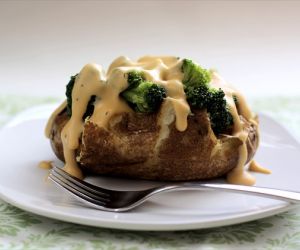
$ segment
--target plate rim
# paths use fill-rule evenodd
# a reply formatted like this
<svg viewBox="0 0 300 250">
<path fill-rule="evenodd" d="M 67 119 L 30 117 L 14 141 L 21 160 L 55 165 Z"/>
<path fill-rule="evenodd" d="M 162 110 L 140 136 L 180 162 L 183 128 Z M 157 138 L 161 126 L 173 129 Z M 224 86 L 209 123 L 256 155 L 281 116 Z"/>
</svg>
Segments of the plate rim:
<svg viewBox="0 0 300 250">
<path fill-rule="evenodd" d="M 257 210 L 232 216 L 227 216 L 223 219 L 219 219 L 207 221 L 197 221 L 177 223 L 147 223 L 139 222 L 121 221 L 104 218 L 101 219 L 101 222 L 97 220 L 93 220 L 89 218 L 84 218 L 84 216 L 79 216 L 70 214 L 60 211 L 49 210 L 45 208 L 32 205 L 31 206 L 26 203 L 20 203 L 3 194 L 0 188 L 0 198 L 4 201 L 18 208 L 37 215 L 70 223 L 101 228 L 118 229 L 122 230 L 139 231 L 180 231 L 187 230 L 206 229 L 233 225 L 248 222 L 259 219 L 261 219 L 297 208 L 299 205 L 286 202 L 279 203 L 274 209 L 274 206 L 266 208 L 262 210 Z M 99 213 L 112 213 L 99 210 Z"/>
</svg>

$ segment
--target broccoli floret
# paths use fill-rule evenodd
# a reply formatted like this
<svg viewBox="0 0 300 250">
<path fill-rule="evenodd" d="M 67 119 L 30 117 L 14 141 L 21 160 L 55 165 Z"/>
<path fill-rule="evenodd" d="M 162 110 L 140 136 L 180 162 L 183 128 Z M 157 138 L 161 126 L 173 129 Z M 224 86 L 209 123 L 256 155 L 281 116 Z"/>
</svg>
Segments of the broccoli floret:
<svg viewBox="0 0 300 250">
<path fill-rule="evenodd" d="M 65 92 L 67 99 L 67 113 L 70 118 L 72 114 L 72 92 L 75 82 L 76 76 L 79 74 L 75 74 L 77 75 L 71 76 L 70 80 L 66 86 L 66 94 Z"/>
<path fill-rule="evenodd" d="M 120 94 L 129 104 L 136 112 L 149 113 L 154 112 L 158 109 L 166 95 L 165 89 L 161 86 L 154 83 L 150 81 L 146 81 L 141 72 L 133 71 L 128 73 L 128 88 Z"/>
<path fill-rule="evenodd" d="M 187 59 L 183 59 L 182 70 L 184 73 L 183 79 L 182 81 L 186 88 L 187 87 L 197 87 L 205 85 L 207 86 L 211 79 L 211 75 L 209 71 L 200 67 L 199 65 L 193 63 L 191 60 Z"/>
<path fill-rule="evenodd" d="M 184 74 L 183 79 L 184 88 L 186 95 L 187 100 L 190 106 L 197 109 L 206 109 L 210 118 L 212 128 L 215 134 L 219 134 L 225 131 L 233 124 L 233 119 L 231 113 L 229 112 L 225 98 L 225 93 L 220 88 L 219 90 L 212 88 L 209 84 L 211 77 L 210 72 L 193 63 L 191 60 L 183 59 L 182 70 Z"/>
<path fill-rule="evenodd" d="M 70 80 L 66 86 L 67 107 L 67 114 L 70 118 L 72 115 L 72 93 L 75 82 L 76 76 L 79 74 L 75 74 L 77 75 L 71 76 Z M 83 116 L 82 118 L 83 120 L 87 117 L 92 115 L 94 110 L 94 103 L 96 99 L 96 96 L 92 95 L 88 103 L 86 111 Z"/>
<path fill-rule="evenodd" d="M 183 59 L 182 67 L 183 77 L 182 81 L 184 85 L 184 89 L 186 94 L 187 100 L 191 107 L 195 107 L 201 109 L 206 108 L 208 102 L 209 96 L 209 83 L 211 79 L 211 75 L 209 71 L 200 67 L 199 65 L 195 64 L 189 59 Z"/>
<path fill-rule="evenodd" d="M 138 86 L 141 82 L 145 80 L 145 79 L 142 72 L 134 71 L 132 71 L 128 73 L 127 83 L 128 81 L 129 88 L 133 88 Z"/>
<path fill-rule="evenodd" d="M 223 90 L 221 89 L 217 90 L 215 89 L 211 89 L 210 92 L 210 96 L 209 101 L 207 107 L 207 111 L 208 111 L 213 131 L 217 134 L 219 134 L 225 131 L 231 126 L 233 125 L 233 118 L 230 112 L 229 112 L 227 104 L 225 98 L 225 94 Z"/>
<path fill-rule="evenodd" d="M 235 95 L 233 95 L 233 99 L 236 106 L 238 106 L 238 97 Z"/>
<path fill-rule="evenodd" d="M 204 85 L 197 87 L 189 87 L 185 88 L 186 97 L 188 102 L 190 106 L 195 107 L 199 109 L 205 109 L 207 106 L 210 96 L 209 90 L 208 86 Z"/>
<path fill-rule="evenodd" d="M 92 95 L 87 105 L 87 107 L 86 111 L 83 116 L 83 120 L 85 120 L 86 117 L 90 117 L 93 114 L 94 110 L 94 104 L 96 100 L 96 96 L 94 95 Z"/>
</svg>

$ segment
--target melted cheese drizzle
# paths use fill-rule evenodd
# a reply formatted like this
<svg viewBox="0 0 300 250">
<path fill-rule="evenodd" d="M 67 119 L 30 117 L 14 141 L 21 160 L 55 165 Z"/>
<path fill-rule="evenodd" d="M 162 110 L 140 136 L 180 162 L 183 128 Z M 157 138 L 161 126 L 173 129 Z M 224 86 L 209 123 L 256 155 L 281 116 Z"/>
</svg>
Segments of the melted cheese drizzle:
<svg viewBox="0 0 300 250">
<path fill-rule="evenodd" d="M 248 133 L 243 130 L 243 126 L 240 119 L 239 114 L 246 118 L 248 120 L 254 120 L 254 115 L 251 111 L 244 98 L 242 94 L 237 91 L 231 86 L 226 83 L 216 72 L 212 72 L 212 78 L 211 85 L 216 88 L 220 88 L 224 91 L 226 100 L 233 118 L 234 125 L 233 130 L 233 136 L 237 136 L 242 142 L 242 144 L 239 149 L 239 159 L 236 167 L 227 174 L 227 180 L 229 183 L 245 185 L 254 185 L 256 180 L 250 173 L 246 171 L 244 167 L 247 161 L 248 155 L 247 146 L 246 141 L 248 137 Z M 238 111 L 234 101 L 234 96 L 236 96 L 238 101 Z"/>
<path fill-rule="evenodd" d="M 49 169 L 47 170 L 52 169 L 52 161 L 41 161 L 38 165 L 38 167 L 44 169 Z"/>
<path fill-rule="evenodd" d="M 72 93 L 72 116 L 63 129 L 61 135 L 63 146 L 65 161 L 64 169 L 70 174 L 79 178 L 84 178 L 76 160 L 76 150 L 79 146 L 79 140 L 81 136 L 85 122 L 91 121 L 104 129 L 108 128 L 110 118 L 115 115 L 125 112 L 129 113 L 133 112 L 124 100 L 118 95 L 127 88 L 127 73 L 133 70 L 141 71 L 146 79 L 154 82 L 164 87 L 167 93 L 166 101 L 171 102 L 175 115 L 175 119 L 176 128 L 180 131 L 185 131 L 187 127 L 187 118 L 191 111 L 186 99 L 182 83 L 183 75 L 181 70 L 182 60 L 176 57 L 166 56 L 159 57 L 149 56 L 142 57 L 136 62 L 132 61 L 128 58 L 122 56 L 113 61 L 106 74 L 99 65 L 93 64 L 86 64 L 76 78 Z M 248 135 L 244 130 L 239 115 L 244 116 L 247 120 L 255 122 L 255 117 L 247 105 L 244 97 L 237 91 L 226 83 L 217 73 L 213 72 L 212 77 L 211 86 L 215 88 L 221 88 L 225 93 L 225 97 L 230 109 L 234 122 L 233 135 L 238 137 L 243 142 L 239 149 L 239 158 L 237 166 L 227 175 L 228 182 L 238 184 L 253 185 L 256 179 L 243 169 L 247 160 L 247 149 L 246 142 Z M 66 108 L 66 100 L 54 112 L 49 119 L 47 124 L 45 133 L 49 138 L 54 118 Z M 96 96 L 95 106 L 93 114 L 84 121 L 82 118 L 86 110 L 87 105 L 92 95 Z M 238 100 L 238 111 L 232 96 L 236 96 Z"/>
<path fill-rule="evenodd" d="M 48 120 L 47 125 L 46 123 L 45 134 L 48 139 L 49 138 L 50 138 L 51 129 L 54 121 L 55 117 L 65 109 L 67 105 L 67 100 L 65 100 L 62 104 L 58 106 L 54 112 L 53 112 Z"/>
<path fill-rule="evenodd" d="M 271 170 L 268 169 L 263 167 L 259 164 L 256 161 L 252 160 L 249 166 L 249 170 L 255 172 L 266 174 L 270 174 L 272 173 Z"/>
</svg>

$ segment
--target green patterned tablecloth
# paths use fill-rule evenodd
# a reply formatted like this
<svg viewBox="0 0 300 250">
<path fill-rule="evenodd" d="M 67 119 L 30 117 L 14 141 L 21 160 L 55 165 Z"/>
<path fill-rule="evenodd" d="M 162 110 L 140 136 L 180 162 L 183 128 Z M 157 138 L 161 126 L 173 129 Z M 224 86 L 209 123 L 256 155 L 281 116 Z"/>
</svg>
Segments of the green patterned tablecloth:
<svg viewBox="0 0 300 250">
<path fill-rule="evenodd" d="M 175 232 L 147 232 L 127 231 L 96 228 L 72 224 L 37 216 L 14 207 L 0 200 L 0 249 L 77 249 L 107 249 L 114 250 L 121 249 L 125 250 L 148 249 L 300 249 L 300 209 L 295 210 L 264 219 L 242 224 L 212 229 Z M 300 97 L 274 97 L 261 99 L 251 99 L 250 101 L 255 110 L 265 112 L 280 120 L 300 138 Z M 27 108 L 35 105 L 54 102 L 58 100 L 54 98 L 45 98 L 9 96 L 5 97 L 0 97 L 0 126 L 2 125 L 19 112 Z"/>
</svg>

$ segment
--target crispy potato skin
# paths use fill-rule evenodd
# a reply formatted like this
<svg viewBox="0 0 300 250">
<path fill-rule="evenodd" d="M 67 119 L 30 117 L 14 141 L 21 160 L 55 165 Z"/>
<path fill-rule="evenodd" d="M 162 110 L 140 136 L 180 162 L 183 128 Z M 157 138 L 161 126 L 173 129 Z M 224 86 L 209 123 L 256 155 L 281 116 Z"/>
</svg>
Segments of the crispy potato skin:
<svg viewBox="0 0 300 250">
<path fill-rule="evenodd" d="M 122 114 L 114 116 L 109 123 L 108 129 L 104 129 L 89 121 L 85 122 L 84 129 L 80 142 L 80 146 L 76 153 L 80 166 L 84 172 L 102 175 L 108 175 L 153 180 L 176 181 L 182 181 L 208 179 L 219 177 L 227 173 L 236 166 L 239 156 L 238 152 L 239 148 L 242 143 L 239 138 L 231 136 L 222 136 L 217 139 L 211 128 L 209 119 L 206 111 L 193 111 L 194 115 L 188 117 L 188 128 L 183 132 L 177 131 L 174 120 L 168 127 L 168 138 L 160 140 L 160 128 L 158 124 L 159 114 L 144 115 L 135 113 L 131 114 Z M 50 139 L 52 148 L 59 159 L 64 160 L 62 143 L 60 136 L 63 127 L 69 119 L 65 111 L 64 111 L 56 117 L 52 127 Z M 248 156 L 248 161 L 252 159 L 258 146 L 259 139 L 257 129 L 255 125 L 243 118 L 242 118 L 244 129 L 248 131 L 249 135 L 247 140 Z"/>
</svg>

